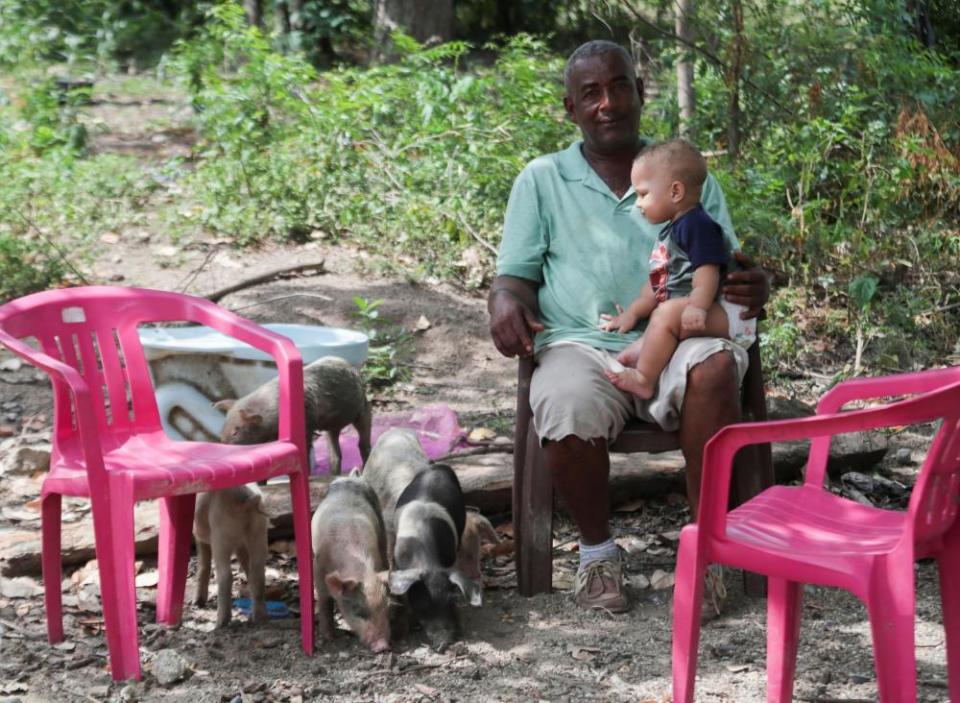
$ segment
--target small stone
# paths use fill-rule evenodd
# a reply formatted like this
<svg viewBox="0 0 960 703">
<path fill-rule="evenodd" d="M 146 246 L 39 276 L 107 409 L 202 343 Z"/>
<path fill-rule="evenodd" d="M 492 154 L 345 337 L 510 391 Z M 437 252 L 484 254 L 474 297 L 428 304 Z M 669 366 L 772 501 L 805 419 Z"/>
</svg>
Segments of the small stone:
<svg viewBox="0 0 960 703">
<path fill-rule="evenodd" d="M 95 685 L 87 688 L 87 692 L 89 696 L 95 699 L 101 699 L 106 698 L 109 694 L 110 686 L 105 684 L 103 685 Z"/>
<path fill-rule="evenodd" d="M 16 429 L 13 425 L 4 424 L 0 426 L 0 437 L 4 438 L 12 436 L 16 434 Z"/>
<path fill-rule="evenodd" d="M 43 594 L 43 588 L 35 581 L 31 578 L 27 577 L 16 577 L 0 579 L 0 594 L 5 598 L 32 598 Z"/>
<path fill-rule="evenodd" d="M 189 671 L 189 667 L 187 663 L 179 653 L 172 649 L 163 649 L 158 652 L 154 661 L 153 668 L 154 675 L 160 685 L 169 685 L 183 680 L 187 675 Z"/>
<path fill-rule="evenodd" d="M 122 688 L 119 695 L 121 700 L 128 703 L 134 703 L 142 698 L 142 684 L 130 683 Z"/>
<path fill-rule="evenodd" d="M 0 474 L 29 476 L 39 472 L 45 472 L 49 470 L 51 446 L 47 443 L 31 446 L 19 446 L 5 456 L 0 470 Z"/>
<path fill-rule="evenodd" d="M 848 682 L 852 684 L 861 684 L 866 683 L 871 680 L 870 677 L 859 674 L 850 674 L 848 677 Z"/>
<path fill-rule="evenodd" d="M 908 465 L 912 463 L 912 451 L 908 448 L 901 448 L 897 450 L 895 457 L 896 461 L 899 465 L 904 466 Z"/>
</svg>

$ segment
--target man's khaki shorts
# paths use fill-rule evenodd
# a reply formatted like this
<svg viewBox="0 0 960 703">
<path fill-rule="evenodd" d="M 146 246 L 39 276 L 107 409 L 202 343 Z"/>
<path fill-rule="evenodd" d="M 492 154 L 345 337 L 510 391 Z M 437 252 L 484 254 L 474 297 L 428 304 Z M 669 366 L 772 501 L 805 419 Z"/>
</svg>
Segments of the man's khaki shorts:
<svg viewBox="0 0 960 703">
<path fill-rule="evenodd" d="M 600 350 L 575 342 L 558 342 L 540 351 L 531 385 L 531 402 L 536 430 L 541 442 L 561 439 L 572 434 L 584 440 L 600 438 L 616 439 L 629 419 L 634 418 L 656 423 L 666 431 L 677 430 L 689 370 L 717 352 L 728 351 L 733 355 L 741 383 L 748 363 L 746 350 L 741 346 L 720 338 L 695 338 L 682 341 L 660 377 L 656 395 L 648 400 L 642 400 L 615 387 L 602 373 L 605 368 L 624 369 L 616 360 L 617 353 Z"/>
</svg>

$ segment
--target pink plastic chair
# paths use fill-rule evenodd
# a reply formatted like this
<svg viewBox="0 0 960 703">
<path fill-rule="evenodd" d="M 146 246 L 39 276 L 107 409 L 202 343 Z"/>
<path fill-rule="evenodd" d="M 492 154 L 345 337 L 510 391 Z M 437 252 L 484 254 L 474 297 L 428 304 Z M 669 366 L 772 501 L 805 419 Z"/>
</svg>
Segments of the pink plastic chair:
<svg viewBox="0 0 960 703">
<path fill-rule="evenodd" d="M 162 497 L 159 547 L 158 622 L 175 626 L 180 621 L 191 546 L 195 494 L 283 475 L 289 475 L 297 546 L 303 651 L 313 652 L 313 617 L 312 557 L 304 423 L 302 360 L 292 342 L 231 313 L 205 299 L 168 292 L 133 288 L 85 287 L 44 292 L 17 299 L 0 307 L 0 343 L 51 377 L 54 394 L 53 444 L 50 469 L 42 488 L 42 563 L 49 642 L 64 640 L 61 599 L 61 495 L 90 497 L 105 625 L 113 679 L 141 678 L 134 579 L 134 502 Z M 274 356 L 279 370 L 280 404 L 279 441 L 256 445 L 238 446 L 201 442 L 171 442 L 163 432 L 148 368 L 138 334 L 138 324 L 175 320 L 205 324 Z M 24 342 L 34 337 L 40 350 Z"/>
<path fill-rule="evenodd" d="M 711 561 L 768 575 L 767 701 L 782 703 L 792 700 L 803 583 L 815 583 L 847 589 L 865 602 L 871 624 L 879 698 L 884 703 L 917 701 L 914 632 L 915 593 L 914 560 L 932 557 L 938 562 L 946 639 L 950 699 L 960 702 L 960 521 L 955 521 L 960 493 L 960 367 L 925 372 L 851 381 L 836 386 L 822 398 L 814 417 L 776 422 L 738 424 L 724 428 L 706 444 L 698 522 L 682 529 L 676 574 L 673 633 L 673 700 L 679 703 L 693 702 L 705 568 Z M 823 488 L 831 435 L 942 419 L 905 512 L 872 508 L 834 495 Z M 803 486 L 773 486 L 730 512 L 726 510 L 733 459 L 738 450 L 748 444 L 813 438 Z M 903 395 L 914 397 L 887 405 L 840 413 L 841 408 L 850 401 Z"/>
</svg>

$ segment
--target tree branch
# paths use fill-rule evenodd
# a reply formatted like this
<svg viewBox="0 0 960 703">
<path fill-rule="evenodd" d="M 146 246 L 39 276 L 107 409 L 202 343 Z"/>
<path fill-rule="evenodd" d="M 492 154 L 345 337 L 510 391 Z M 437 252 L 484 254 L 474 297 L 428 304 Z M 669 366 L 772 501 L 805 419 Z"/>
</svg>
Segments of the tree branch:
<svg viewBox="0 0 960 703">
<path fill-rule="evenodd" d="M 652 20 L 648 18 L 628 0 L 621 0 L 622 5 L 639 21 L 672 41 L 679 43 L 698 53 L 719 69 L 724 75 L 728 75 L 729 68 L 719 56 L 689 40 L 679 36 L 673 32 L 662 28 Z M 788 107 L 784 105 L 762 88 L 749 79 L 741 77 L 743 83 L 762 96 L 790 117 L 796 117 L 796 113 Z"/>
</svg>

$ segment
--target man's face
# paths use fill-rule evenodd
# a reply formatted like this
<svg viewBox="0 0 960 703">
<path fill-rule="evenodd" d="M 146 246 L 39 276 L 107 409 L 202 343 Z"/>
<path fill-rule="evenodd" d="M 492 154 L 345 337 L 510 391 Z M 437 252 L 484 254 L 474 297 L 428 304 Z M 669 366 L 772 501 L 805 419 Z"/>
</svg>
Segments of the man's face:
<svg viewBox="0 0 960 703">
<path fill-rule="evenodd" d="M 587 57 L 576 62 L 571 73 L 569 93 L 564 99 L 564 104 L 569 116 L 581 129 L 586 147 L 593 152 L 608 155 L 616 155 L 626 150 L 633 154 L 638 146 L 639 121 L 642 102 L 633 68 L 622 54 L 613 51 L 606 53 Z"/>
<path fill-rule="evenodd" d="M 637 197 L 636 206 L 650 223 L 658 224 L 671 220 L 676 209 L 676 182 L 671 183 L 665 169 L 657 169 L 654 161 L 648 158 L 640 161 L 634 165 L 631 171 L 631 181 Z"/>
</svg>

